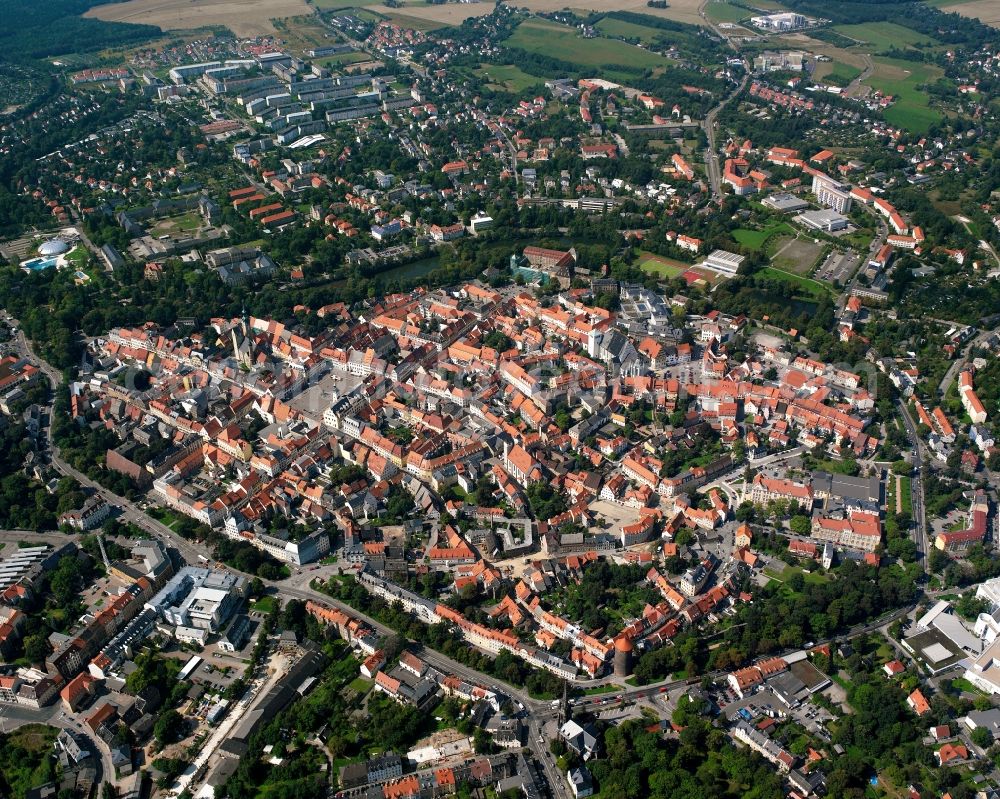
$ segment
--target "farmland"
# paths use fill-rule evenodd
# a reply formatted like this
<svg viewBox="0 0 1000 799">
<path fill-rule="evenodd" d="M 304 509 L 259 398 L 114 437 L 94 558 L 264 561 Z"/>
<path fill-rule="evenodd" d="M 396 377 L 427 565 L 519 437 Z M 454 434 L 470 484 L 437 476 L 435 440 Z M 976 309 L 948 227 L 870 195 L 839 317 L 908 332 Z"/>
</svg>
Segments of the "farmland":
<svg viewBox="0 0 1000 799">
<path fill-rule="evenodd" d="M 967 17 L 979 19 L 983 23 L 996 27 L 1000 27 L 1000 5 L 993 0 L 930 0 L 929 4 L 951 13 L 956 13 Z"/>
<path fill-rule="evenodd" d="M 622 42 L 605 38 L 584 39 L 571 27 L 533 19 L 529 19 L 518 26 L 514 33 L 506 42 L 508 46 L 566 61 L 582 67 L 593 68 L 609 65 L 618 64 L 641 68 L 651 68 L 664 65 L 667 61 L 660 56 Z"/>
<path fill-rule="evenodd" d="M 275 33 L 275 28 L 271 20 L 310 14 L 310 9 L 304 0 L 203 0 L 195 4 L 188 0 L 127 0 L 126 2 L 105 4 L 91 8 L 84 16 L 110 21 L 150 24 L 169 30 L 183 30 L 215 25 L 228 27 L 235 35 L 248 37 Z"/>
<path fill-rule="evenodd" d="M 507 91 L 516 93 L 543 83 L 543 79 L 530 75 L 513 65 L 487 64 L 474 71 L 477 76 L 487 81 L 489 86 L 497 90 Z"/>
<path fill-rule="evenodd" d="M 310 4 L 321 10 L 347 10 L 353 7 L 365 7 L 375 5 L 381 5 L 382 0 L 307 0 Z"/>
<path fill-rule="evenodd" d="M 632 0 L 625 2 L 618 0 L 576 0 L 569 4 L 564 0 L 522 0 L 515 5 L 525 7 L 533 11 L 558 11 L 570 6 L 575 9 L 598 12 L 631 11 L 669 19 L 694 25 L 705 26 L 706 22 L 698 13 L 702 0 L 672 0 L 665 9 L 647 7 L 645 0 Z M 461 6 L 467 8 L 475 6 Z"/>
<path fill-rule="evenodd" d="M 832 29 L 842 35 L 868 46 L 875 52 L 881 52 L 896 47 L 923 45 L 934 45 L 934 40 L 913 30 L 891 22 L 875 22 L 851 25 L 837 25 Z"/>
<path fill-rule="evenodd" d="M 608 17 L 604 17 L 597 23 L 596 28 L 602 33 L 610 37 L 617 37 L 638 40 L 645 44 L 651 44 L 656 38 L 657 30 L 633 23 Z"/>
<path fill-rule="evenodd" d="M 933 124 L 941 119 L 941 113 L 929 106 L 929 98 L 926 92 L 921 91 L 919 87 L 926 82 L 935 80 L 942 74 L 940 69 L 932 65 L 888 58 L 875 58 L 877 67 L 873 75 L 866 79 L 866 84 L 898 98 L 894 104 L 885 110 L 884 115 L 887 122 L 917 133 L 924 133 Z"/>
<path fill-rule="evenodd" d="M 706 6 L 705 11 L 706 15 L 714 21 L 719 22 L 730 22 L 735 23 L 750 16 L 750 12 L 746 9 L 729 3 L 724 0 L 709 0 Z"/>
<path fill-rule="evenodd" d="M 368 10 L 388 19 L 391 23 L 404 27 L 425 32 L 459 24 L 468 17 L 480 16 L 493 10 L 493 7 L 482 4 L 445 4 L 441 5 L 421 5 L 407 6 L 397 9 L 381 5 L 372 5 L 367 7 Z"/>
</svg>

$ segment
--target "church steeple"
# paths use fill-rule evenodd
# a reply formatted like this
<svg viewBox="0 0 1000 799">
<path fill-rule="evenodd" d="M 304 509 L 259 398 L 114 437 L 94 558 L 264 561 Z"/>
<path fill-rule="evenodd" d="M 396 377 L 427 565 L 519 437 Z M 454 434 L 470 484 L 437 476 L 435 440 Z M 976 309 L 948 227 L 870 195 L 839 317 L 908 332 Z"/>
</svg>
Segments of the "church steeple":
<svg viewBox="0 0 1000 799">
<path fill-rule="evenodd" d="M 248 314 L 244 304 L 241 314 L 241 319 L 239 325 L 234 325 L 231 331 L 234 359 L 248 370 L 253 362 L 253 350 L 252 331 Z"/>
</svg>

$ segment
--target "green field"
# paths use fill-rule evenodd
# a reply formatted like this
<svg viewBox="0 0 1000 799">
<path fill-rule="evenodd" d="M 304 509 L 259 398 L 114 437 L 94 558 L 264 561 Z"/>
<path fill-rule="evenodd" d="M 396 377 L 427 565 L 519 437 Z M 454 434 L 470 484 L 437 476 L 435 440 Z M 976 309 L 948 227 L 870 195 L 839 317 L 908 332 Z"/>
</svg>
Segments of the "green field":
<svg viewBox="0 0 1000 799">
<path fill-rule="evenodd" d="M 584 39 L 574 28 L 545 21 L 530 19 L 520 24 L 512 35 L 504 42 L 507 46 L 547 56 L 583 67 L 594 68 L 617 64 L 644 69 L 665 66 L 668 62 L 663 57 L 620 41 L 604 38 Z"/>
<path fill-rule="evenodd" d="M 313 61 L 321 66 L 329 68 L 350 64 L 360 63 L 366 61 L 371 60 L 371 56 L 367 53 L 354 51 L 330 56 Z"/>
<path fill-rule="evenodd" d="M 154 235 L 171 232 L 191 232 L 196 230 L 202 225 L 202 219 L 197 211 L 190 211 L 183 214 L 167 217 L 157 221 L 152 228 Z"/>
<path fill-rule="evenodd" d="M 834 31 L 857 41 L 869 44 L 876 52 L 903 47 L 921 45 L 934 45 L 936 41 L 911 29 L 891 22 L 870 22 L 861 24 L 847 25 L 838 25 L 833 27 Z"/>
<path fill-rule="evenodd" d="M 650 44 L 655 40 L 657 33 L 655 29 L 609 17 L 605 17 L 600 20 L 595 27 L 602 33 L 608 36 L 640 40 L 645 44 Z"/>
<path fill-rule="evenodd" d="M 762 230 L 754 230 L 743 228 L 732 231 L 732 237 L 740 245 L 755 251 L 762 249 L 769 239 L 777 235 L 786 234 L 795 235 L 795 230 L 785 222 L 778 222 L 770 225 Z"/>
<path fill-rule="evenodd" d="M 803 296 L 807 296 L 817 300 L 829 294 L 829 288 L 822 283 L 805 277 L 780 270 L 773 267 L 765 267 L 756 274 L 771 279 L 784 281 L 793 284 Z"/>
<path fill-rule="evenodd" d="M 705 8 L 705 15 L 714 21 L 735 23 L 752 15 L 747 9 L 736 6 L 722 0 L 709 0 Z"/>
<path fill-rule="evenodd" d="M 517 93 L 534 86 L 538 86 L 544 83 L 544 79 L 529 74 L 514 65 L 487 64 L 474 71 L 477 76 L 488 81 L 488 85 L 496 90 L 507 91 Z"/>
<path fill-rule="evenodd" d="M 679 276 L 685 271 L 690 268 L 690 265 L 648 252 L 644 251 L 639 251 L 639 257 L 636 262 L 636 265 L 645 272 L 662 277 L 671 278 Z"/>
<path fill-rule="evenodd" d="M 941 120 L 942 113 L 929 107 L 929 95 L 918 88 L 923 84 L 936 79 L 942 74 L 941 69 L 933 65 L 888 58 L 875 58 L 876 64 L 880 67 L 865 81 L 871 86 L 898 99 L 884 111 L 884 117 L 889 124 L 903 128 L 915 133 L 925 133 L 931 125 Z"/>
<path fill-rule="evenodd" d="M 830 69 L 821 73 L 817 78 L 835 86 L 844 87 L 848 85 L 861 74 L 861 70 L 848 64 L 836 61 L 829 65 Z"/>
</svg>

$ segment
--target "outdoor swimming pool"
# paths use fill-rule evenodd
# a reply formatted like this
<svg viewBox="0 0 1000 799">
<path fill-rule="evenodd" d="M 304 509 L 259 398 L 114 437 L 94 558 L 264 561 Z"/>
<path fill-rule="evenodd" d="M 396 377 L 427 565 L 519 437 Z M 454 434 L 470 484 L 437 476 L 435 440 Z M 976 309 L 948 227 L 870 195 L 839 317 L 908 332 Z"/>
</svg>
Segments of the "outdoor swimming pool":
<svg viewBox="0 0 1000 799">
<path fill-rule="evenodd" d="M 28 272 L 35 271 L 41 271 L 52 267 L 56 265 L 58 258 L 54 256 L 50 257 L 38 257 L 21 263 L 21 268 Z"/>
</svg>

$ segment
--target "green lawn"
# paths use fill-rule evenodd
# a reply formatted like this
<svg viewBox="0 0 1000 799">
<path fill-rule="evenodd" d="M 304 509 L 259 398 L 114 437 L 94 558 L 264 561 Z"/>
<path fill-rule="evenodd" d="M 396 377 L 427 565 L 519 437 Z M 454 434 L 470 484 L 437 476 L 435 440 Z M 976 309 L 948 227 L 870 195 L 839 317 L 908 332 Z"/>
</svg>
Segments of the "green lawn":
<svg viewBox="0 0 1000 799">
<path fill-rule="evenodd" d="M 764 574 L 773 579 L 783 582 L 787 582 L 791 576 L 797 573 L 802 575 L 805 584 L 812 585 L 819 585 L 828 582 L 829 578 L 816 572 L 805 572 L 801 567 L 787 565 L 780 573 L 769 567 L 764 569 Z"/>
<path fill-rule="evenodd" d="M 899 499 L 902 512 L 908 516 L 912 516 L 911 478 L 907 476 L 900 476 L 900 494 Z"/>
<path fill-rule="evenodd" d="M 487 64 L 474 71 L 477 76 L 487 81 L 492 88 L 517 93 L 534 86 L 539 86 L 544 83 L 544 79 L 528 74 L 515 65 Z"/>
<path fill-rule="evenodd" d="M 86 248 L 82 245 L 78 245 L 71 250 L 65 257 L 76 269 L 82 269 L 88 265 L 89 261 L 89 254 Z"/>
<path fill-rule="evenodd" d="M 250 610 L 258 612 L 262 614 L 267 615 L 274 611 L 277 606 L 277 600 L 272 596 L 264 596 L 257 600 L 250 603 Z"/>
<path fill-rule="evenodd" d="M 892 22 L 871 22 L 862 24 L 846 25 L 838 25 L 833 27 L 834 31 L 855 40 L 869 44 L 877 52 L 908 46 L 936 44 L 935 40 L 921 34 L 914 30 Z"/>
<path fill-rule="evenodd" d="M 609 693 L 613 693 L 618 689 L 616 685 L 612 684 L 607 684 L 603 685 L 597 686 L 584 690 L 584 694 L 589 696 L 596 695 L 600 695 Z"/>
<path fill-rule="evenodd" d="M 828 287 L 822 283 L 805 277 L 780 270 L 773 267 L 765 267 L 757 273 L 763 276 L 772 279 L 785 281 L 794 284 L 803 295 L 817 300 L 830 291 Z"/>
<path fill-rule="evenodd" d="M 889 124 L 904 128 L 915 133 L 925 133 L 931 125 L 941 120 L 942 116 L 940 111 L 930 108 L 928 94 L 919 88 L 923 84 L 936 79 L 942 74 L 940 68 L 927 64 L 887 58 L 875 58 L 876 64 L 881 65 L 884 69 L 876 69 L 875 73 L 866 80 L 868 84 L 886 94 L 893 95 L 896 99 L 892 105 L 884 111 L 884 117 Z"/>
<path fill-rule="evenodd" d="M 575 29 L 568 26 L 535 19 L 529 19 L 521 23 L 505 43 L 509 47 L 540 54 L 571 63 L 580 67 L 593 68 L 619 64 L 642 69 L 666 66 L 668 61 L 660 56 L 637 47 L 615 40 L 603 38 L 585 39 Z"/>
<path fill-rule="evenodd" d="M 156 507 L 149 507 L 148 514 L 159 521 L 170 529 L 174 530 L 181 519 L 174 513 L 166 508 Z"/>
<path fill-rule="evenodd" d="M 752 250 L 757 251 L 764 247 L 768 240 L 774 236 L 784 234 L 795 235 L 795 230 L 785 222 L 778 222 L 770 225 L 762 230 L 754 230 L 743 228 L 734 230 L 731 235 L 737 243 Z"/>
<path fill-rule="evenodd" d="M 371 687 L 373 683 L 369 680 L 360 676 L 357 677 L 349 683 L 349 687 L 353 690 L 361 694 L 367 693 Z"/>
<path fill-rule="evenodd" d="M 690 265 L 648 252 L 640 250 L 638 259 L 635 264 L 645 272 L 659 276 L 670 278 L 679 276 L 685 271 L 690 268 Z"/>
</svg>

